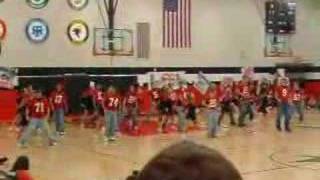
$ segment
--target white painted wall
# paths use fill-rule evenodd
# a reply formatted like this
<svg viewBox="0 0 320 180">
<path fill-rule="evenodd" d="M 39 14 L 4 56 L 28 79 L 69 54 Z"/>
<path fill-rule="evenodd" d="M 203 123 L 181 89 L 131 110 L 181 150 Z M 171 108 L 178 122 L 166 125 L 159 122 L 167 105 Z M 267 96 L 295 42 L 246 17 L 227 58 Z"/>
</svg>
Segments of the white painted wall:
<svg viewBox="0 0 320 180">
<path fill-rule="evenodd" d="M 65 0 L 51 0 L 46 8 L 39 10 L 35 10 L 27 6 L 24 0 L 5 0 L 0 6 L 0 18 L 7 22 L 9 33 L 3 44 L 3 53 L 0 57 L 1 66 L 44 67 L 113 67 L 183 66 L 193 67 L 198 66 L 242 66 L 246 65 L 267 66 L 273 65 L 275 61 L 263 58 L 264 36 L 264 25 L 254 2 L 260 0 L 193 0 L 192 38 L 193 44 L 192 49 L 180 50 L 163 49 L 161 45 L 162 33 L 162 0 L 120 0 L 119 8 L 116 18 L 116 27 L 121 28 L 127 28 L 134 29 L 137 22 L 151 22 L 151 55 L 149 60 L 138 60 L 134 57 L 116 57 L 111 61 L 110 57 L 96 57 L 92 55 L 93 35 L 85 45 L 75 46 L 70 43 L 66 35 L 66 28 L 73 19 L 80 18 L 88 22 L 91 30 L 95 27 L 102 27 L 102 22 L 99 16 L 95 0 L 90 0 L 89 6 L 82 11 L 75 11 L 70 9 Z M 298 4 L 298 32 L 292 43 L 296 53 L 308 59 L 320 59 L 320 20 L 320 7 L 312 5 L 311 0 L 300 0 Z M 32 44 L 27 40 L 24 30 L 28 20 L 37 17 L 41 17 L 49 23 L 51 32 L 50 37 L 45 43 L 38 45 Z"/>
</svg>

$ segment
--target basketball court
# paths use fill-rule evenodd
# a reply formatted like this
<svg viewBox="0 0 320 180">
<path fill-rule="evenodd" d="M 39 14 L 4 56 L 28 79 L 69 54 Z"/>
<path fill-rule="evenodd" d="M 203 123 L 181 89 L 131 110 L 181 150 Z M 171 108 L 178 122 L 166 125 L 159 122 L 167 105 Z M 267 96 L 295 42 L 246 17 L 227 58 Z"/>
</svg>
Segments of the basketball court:
<svg viewBox="0 0 320 180">
<path fill-rule="evenodd" d="M 148 161 L 166 147 L 186 139 L 217 150 L 233 163 L 240 172 L 244 180 L 320 180 L 320 70 L 319 12 L 320 1 L 314 0 L 107 0 L 0 0 L 0 155 L 8 156 L 10 160 L 1 170 L 9 170 L 17 156 L 27 155 L 31 162 L 30 172 L 35 180 L 125 180 L 134 170 L 141 170 Z M 222 125 L 218 125 L 218 118 L 206 114 L 207 110 L 212 113 L 224 111 L 235 113 L 236 126 L 227 125 L 229 116 L 225 116 Z M 293 132 L 278 131 L 276 125 L 277 110 L 286 118 L 285 130 Z M 252 122 L 246 121 L 247 126 L 241 128 L 239 113 L 247 115 L 250 110 L 255 115 Z M 37 131 L 30 135 L 25 128 L 43 117 L 45 123 L 36 126 Z M 301 123 L 292 109 L 298 110 L 298 105 L 290 102 L 299 102 L 306 115 Z M 30 117 L 32 106 L 40 103 L 35 101 L 40 101 L 43 114 Z M 272 111 L 264 116 L 259 112 L 265 98 Z M 57 142 L 57 146 L 47 147 L 41 137 L 47 131 L 50 145 Z M 190 119 L 194 126 L 180 128 L 182 118 Z M 217 138 L 208 138 L 211 126 L 218 127 Z M 22 137 L 18 138 L 15 128 L 20 128 Z M 61 107 L 54 103 L 59 94 Z M 28 148 L 20 148 L 26 138 Z M 113 143 L 116 131 L 122 133 Z M 51 132 L 57 136 L 57 141 L 50 137 Z M 20 127 L 25 116 L 26 127 Z M 171 117 L 175 118 L 175 123 L 169 122 Z M 46 127 L 47 114 L 50 126 Z M 193 119 L 192 115 L 198 114 L 198 118 Z M 132 96 L 134 103 L 128 103 Z M 191 130 L 181 134 L 186 129 Z"/>
<path fill-rule="evenodd" d="M 80 129 L 79 126 L 72 125 L 68 125 L 68 134 L 61 140 L 61 144 L 55 147 L 48 148 L 44 146 L 40 138 L 34 138 L 32 141 L 33 147 L 26 149 L 20 149 L 16 147 L 16 142 L 15 133 L 9 132 L 7 126 L 1 126 L 0 144 L 2 153 L 7 154 L 13 158 L 21 154 L 28 154 L 32 160 L 32 171 L 36 179 L 42 180 L 51 179 L 79 180 L 94 179 L 100 180 L 109 179 L 125 179 L 134 170 L 140 170 L 145 164 L 152 157 L 162 149 L 173 143 L 186 139 L 200 143 L 216 149 L 220 151 L 233 162 L 240 171 L 245 180 L 256 180 L 283 179 L 298 180 L 302 179 L 315 180 L 320 178 L 319 150 L 320 146 L 316 139 L 320 134 L 319 113 L 311 112 L 307 115 L 307 121 L 301 124 L 296 121 L 294 125 L 293 133 L 278 133 L 274 127 L 274 118 L 270 117 L 265 118 L 259 117 L 245 129 L 240 129 L 231 127 L 227 128 L 223 128 L 223 132 L 219 138 L 215 139 L 210 139 L 206 138 L 205 131 L 196 132 L 185 135 L 177 134 L 148 136 L 144 137 L 121 137 L 118 142 L 111 144 L 103 144 L 102 135 L 98 135 L 96 131 L 84 129 Z"/>
</svg>

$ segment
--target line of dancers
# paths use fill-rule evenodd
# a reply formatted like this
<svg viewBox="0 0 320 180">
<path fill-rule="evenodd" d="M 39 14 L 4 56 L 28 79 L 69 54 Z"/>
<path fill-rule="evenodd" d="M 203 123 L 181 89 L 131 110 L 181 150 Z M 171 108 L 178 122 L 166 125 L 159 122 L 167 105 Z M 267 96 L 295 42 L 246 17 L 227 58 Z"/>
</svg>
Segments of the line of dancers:
<svg viewBox="0 0 320 180">
<path fill-rule="evenodd" d="M 276 123 L 276 127 L 280 132 L 283 129 L 281 120 L 284 116 L 284 129 L 288 132 L 292 131 L 290 124 L 293 112 L 298 112 L 300 121 L 304 121 L 304 92 L 297 82 L 290 83 L 289 77 L 282 75 L 273 83 L 265 79 L 258 81 L 254 81 L 251 77 L 243 76 L 242 80 L 238 82 L 233 81 L 217 82 L 212 82 L 202 77 L 208 85 L 207 90 L 203 93 L 198 89 L 196 84 L 179 80 L 176 89 L 171 83 L 165 84 L 158 82 L 151 83 L 151 89 L 146 83 L 142 86 L 134 85 L 130 85 L 127 91 L 123 93 L 118 90 L 111 83 L 104 91 L 101 85 L 97 85 L 91 81 L 88 87 L 79 97 L 82 109 L 81 122 L 84 126 L 92 126 L 99 128 L 103 126 L 105 141 L 115 141 L 119 130 L 119 121 L 125 120 L 129 122 L 131 131 L 136 131 L 139 127 L 139 121 L 157 121 L 160 132 L 166 133 L 167 127 L 172 123 L 176 124 L 178 132 L 186 133 L 188 125 L 198 126 L 199 122 L 197 115 L 200 109 L 204 113 L 208 131 L 208 137 L 212 138 L 217 137 L 220 128 L 225 115 L 229 116 L 231 126 L 237 126 L 242 127 L 246 126 L 248 120 L 254 120 L 256 110 L 266 116 L 271 108 L 277 108 Z M 18 100 L 18 114 L 15 122 L 21 129 L 18 142 L 19 146 L 25 147 L 35 131 L 39 129 L 45 134 L 49 145 L 55 145 L 59 136 L 65 136 L 65 116 L 69 109 L 68 98 L 67 94 L 62 83 L 58 83 L 53 91 L 46 97 L 41 89 L 35 89 L 30 85 L 24 88 Z M 52 119 L 55 125 L 55 130 L 51 129 L 49 123 L 49 119 Z M 238 120 L 235 119 L 236 109 L 239 113 Z"/>
</svg>

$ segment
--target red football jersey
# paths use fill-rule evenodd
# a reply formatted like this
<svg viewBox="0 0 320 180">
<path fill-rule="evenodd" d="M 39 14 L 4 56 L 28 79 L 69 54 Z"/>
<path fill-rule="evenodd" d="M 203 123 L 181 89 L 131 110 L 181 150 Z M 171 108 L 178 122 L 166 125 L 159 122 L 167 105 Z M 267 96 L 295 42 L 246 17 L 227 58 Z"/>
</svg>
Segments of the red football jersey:
<svg viewBox="0 0 320 180">
<path fill-rule="evenodd" d="M 277 96 L 281 102 L 288 102 L 290 100 L 291 94 L 289 87 L 278 86 L 276 90 Z"/>
<path fill-rule="evenodd" d="M 233 97 L 233 93 L 232 90 L 227 88 L 227 89 L 222 90 L 217 92 L 219 95 L 220 93 L 220 100 L 225 102 L 229 102 L 232 101 Z"/>
<path fill-rule="evenodd" d="M 248 85 L 244 85 L 239 87 L 240 95 L 242 97 L 246 99 L 250 98 L 250 90 Z"/>
<path fill-rule="evenodd" d="M 119 96 L 116 94 L 106 94 L 104 98 L 104 105 L 105 109 L 110 111 L 114 111 L 118 110 L 121 100 Z"/>
<path fill-rule="evenodd" d="M 62 92 L 55 91 L 51 93 L 50 98 L 51 101 L 54 109 L 65 108 L 67 100 L 65 92 L 61 91 Z"/>
<path fill-rule="evenodd" d="M 151 92 L 147 89 L 146 88 L 142 88 L 141 91 L 140 89 L 138 94 L 137 92 L 138 103 L 139 113 L 144 114 L 146 114 L 150 112 L 151 110 L 152 96 Z"/>
<path fill-rule="evenodd" d="M 187 93 L 185 88 L 180 88 L 176 90 L 176 91 L 178 98 L 179 102 L 178 100 L 179 105 L 186 105 L 188 104 L 187 97 Z"/>
<path fill-rule="evenodd" d="M 202 104 L 203 100 L 203 96 L 200 91 L 199 89 L 198 89 L 194 86 L 189 86 L 186 90 L 187 96 L 189 103 L 191 103 L 196 106 L 200 106 Z"/>
<path fill-rule="evenodd" d="M 154 101 L 158 101 L 160 98 L 160 90 L 156 88 L 154 89 L 152 89 L 151 94 L 153 102 Z"/>
<path fill-rule="evenodd" d="M 298 90 L 299 91 L 293 91 L 292 95 L 293 93 L 293 101 L 297 101 L 295 102 L 300 101 L 303 99 L 303 93 L 302 92 Z"/>
<path fill-rule="evenodd" d="M 102 106 L 104 95 L 102 94 L 104 94 L 101 90 L 97 90 L 93 93 L 95 93 L 94 96 L 95 100 L 97 104 L 101 104 Z"/>
<path fill-rule="evenodd" d="M 175 90 L 171 90 L 173 91 L 169 92 L 169 98 L 172 102 L 176 102 L 178 100 L 178 96 L 176 91 Z"/>
<path fill-rule="evenodd" d="M 136 106 L 137 104 L 137 99 L 138 101 L 137 94 L 135 93 L 129 92 L 126 96 L 126 106 Z"/>
<path fill-rule="evenodd" d="M 212 109 L 217 108 L 217 107 L 219 103 L 219 97 L 220 99 L 218 92 L 213 90 L 207 90 L 207 92 L 205 94 L 205 101 L 208 108 Z"/>
<path fill-rule="evenodd" d="M 31 100 L 28 106 L 29 115 L 32 119 L 33 118 L 41 119 L 46 117 L 49 111 L 49 105 L 48 100 L 44 98 L 38 99 L 34 98 L 36 99 Z"/>
</svg>

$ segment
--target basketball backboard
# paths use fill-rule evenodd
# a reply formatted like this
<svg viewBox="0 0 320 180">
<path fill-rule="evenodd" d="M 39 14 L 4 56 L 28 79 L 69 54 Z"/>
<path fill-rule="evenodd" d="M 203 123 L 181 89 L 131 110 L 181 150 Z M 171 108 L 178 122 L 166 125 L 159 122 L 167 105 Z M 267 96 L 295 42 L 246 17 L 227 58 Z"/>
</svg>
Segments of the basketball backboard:
<svg viewBox="0 0 320 180">
<path fill-rule="evenodd" d="M 265 37 L 265 57 L 291 57 L 293 56 L 293 52 L 291 46 L 291 39 L 292 35 L 290 34 L 279 34 L 267 33 Z"/>
<path fill-rule="evenodd" d="M 133 45 L 133 34 L 132 30 L 126 29 L 113 29 L 99 28 L 95 28 L 94 31 L 94 40 L 93 51 L 94 55 L 100 55 L 121 56 L 131 56 L 134 54 Z"/>
</svg>

